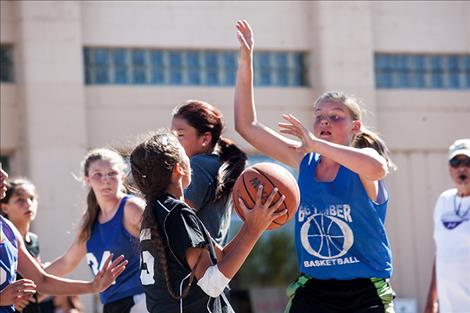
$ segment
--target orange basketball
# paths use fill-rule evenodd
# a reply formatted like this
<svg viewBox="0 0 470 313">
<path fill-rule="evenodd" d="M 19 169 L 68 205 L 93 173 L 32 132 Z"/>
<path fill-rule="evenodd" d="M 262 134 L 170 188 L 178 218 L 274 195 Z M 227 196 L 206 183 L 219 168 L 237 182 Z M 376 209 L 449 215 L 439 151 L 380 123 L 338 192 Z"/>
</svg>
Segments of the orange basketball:
<svg viewBox="0 0 470 313">
<path fill-rule="evenodd" d="M 255 204 L 258 187 L 261 183 L 264 186 L 262 196 L 263 202 L 270 195 L 274 187 L 278 187 L 278 195 L 276 195 L 272 203 L 276 203 L 281 196 L 285 194 L 285 199 L 279 210 L 287 209 L 287 213 L 273 221 L 267 229 L 275 229 L 287 223 L 295 214 L 298 208 L 300 200 L 300 192 L 296 181 L 289 171 L 281 166 L 274 163 L 264 162 L 252 165 L 244 170 L 235 182 L 232 193 L 232 198 L 234 207 L 241 219 L 244 220 L 243 212 L 239 206 L 238 197 L 238 192 L 248 208 L 253 208 Z"/>
</svg>

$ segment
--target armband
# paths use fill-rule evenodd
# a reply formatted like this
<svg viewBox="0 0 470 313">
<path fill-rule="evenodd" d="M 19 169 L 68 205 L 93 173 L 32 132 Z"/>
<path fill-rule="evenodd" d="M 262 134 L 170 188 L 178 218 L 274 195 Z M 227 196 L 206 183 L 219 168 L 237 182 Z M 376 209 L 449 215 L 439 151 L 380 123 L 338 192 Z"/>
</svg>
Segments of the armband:
<svg viewBox="0 0 470 313">
<path fill-rule="evenodd" d="M 202 278 L 198 280 L 197 285 L 209 296 L 214 298 L 219 296 L 224 290 L 230 281 L 230 279 L 226 278 L 223 273 L 220 272 L 217 265 L 215 265 L 207 268 L 207 269 Z"/>
</svg>

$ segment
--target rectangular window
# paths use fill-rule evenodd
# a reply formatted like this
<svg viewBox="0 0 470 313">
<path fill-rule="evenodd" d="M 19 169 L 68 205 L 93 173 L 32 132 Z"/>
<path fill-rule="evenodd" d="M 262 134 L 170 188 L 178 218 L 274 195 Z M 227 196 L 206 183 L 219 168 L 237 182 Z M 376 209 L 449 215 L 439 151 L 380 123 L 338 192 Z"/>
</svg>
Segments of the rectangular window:
<svg viewBox="0 0 470 313">
<path fill-rule="evenodd" d="M 470 56 L 466 55 L 446 55 L 412 54 L 400 54 L 376 53 L 374 62 L 375 66 L 375 72 L 376 88 L 383 89 L 389 88 L 444 89 L 469 89 L 469 70 L 468 60 Z"/>
<path fill-rule="evenodd" d="M 1 45 L 0 48 L 0 82 L 14 82 L 14 77 L 13 56 L 13 47 L 9 45 Z"/>
<path fill-rule="evenodd" d="M 234 86 L 236 78 L 238 51 L 198 50 L 169 50 L 118 48 L 103 48 L 85 47 L 84 51 L 85 73 L 85 81 L 86 85 L 108 84 L 155 85 Z M 308 79 L 307 54 L 302 52 L 291 52 L 261 51 L 254 54 L 254 85 L 270 87 L 308 86 Z"/>
</svg>

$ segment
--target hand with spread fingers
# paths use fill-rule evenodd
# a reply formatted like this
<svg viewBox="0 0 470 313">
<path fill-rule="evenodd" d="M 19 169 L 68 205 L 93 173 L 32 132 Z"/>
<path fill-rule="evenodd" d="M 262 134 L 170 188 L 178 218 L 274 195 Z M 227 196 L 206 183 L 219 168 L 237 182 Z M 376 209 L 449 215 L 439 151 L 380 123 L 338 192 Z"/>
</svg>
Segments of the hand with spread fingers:
<svg viewBox="0 0 470 313">
<path fill-rule="evenodd" d="M 108 288 L 115 280 L 125 269 L 128 262 L 128 260 L 123 261 L 124 257 L 123 254 L 117 258 L 111 263 L 113 257 L 112 253 L 106 260 L 104 265 L 102 269 L 97 273 L 93 281 L 93 285 L 98 293 Z"/>
<path fill-rule="evenodd" d="M 245 223 L 249 227 L 255 230 L 261 231 L 265 231 L 272 221 L 287 213 L 287 210 L 278 211 L 284 200 L 286 196 L 282 195 L 276 202 L 272 202 L 278 193 L 278 188 L 273 188 L 271 193 L 263 203 L 263 186 L 259 185 L 257 192 L 256 201 L 253 208 L 248 208 L 239 194 L 238 199 L 241 208 L 244 212 L 245 219 Z"/>
<path fill-rule="evenodd" d="M 290 145 L 290 148 L 300 151 L 304 153 L 308 153 L 314 151 L 315 141 L 316 143 L 317 139 L 312 132 L 307 129 L 296 117 L 291 114 L 283 114 L 283 118 L 289 123 L 278 123 L 279 129 L 281 133 L 288 134 L 297 137 L 300 141 L 300 143 Z"/>
<path fill-rule="evenodd" d="M 5 306 L 14 305 L 16 309 L 22 310 L 29 302 L 31 298 L 36 292 L 36 287 L 35 283 L 31 280 L 27 279 L 21 279 L 10 284 L 4 289 L 0 293 L 0 306 Z"/>
</svg>

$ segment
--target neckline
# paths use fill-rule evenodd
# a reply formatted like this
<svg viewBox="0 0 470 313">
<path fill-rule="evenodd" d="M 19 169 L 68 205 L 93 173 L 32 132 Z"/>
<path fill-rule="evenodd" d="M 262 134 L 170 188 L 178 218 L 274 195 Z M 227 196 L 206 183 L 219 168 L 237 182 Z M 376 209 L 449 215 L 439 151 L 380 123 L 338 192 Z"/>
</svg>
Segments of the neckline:
<svg viewBox="0 0 470 313">
<path fill-rule="evenodd" d="M 329 183 L 333 183 L 336 181 L 340 174 L 340 172 L 343 166 L 342 165 L 338 163 L 338 170 L 337 168 L 336 174 L 332 179 L 327 181 L 323 181 L 319 180 L 316 176 L 318 168 L 318 167 L 321 161 L 321 155 L 319 155 L 318 160 L 314 169 L 313 176 L 314 181 L 317 183 L 324 183 L 328 184 Z"/>
<path fill-rule="evenodd" d="M 104 225 L 113 221 L 116 216 L 120 210 L 121 206 L 121 205 L 123 201 L 127 196 L 125 194 L 118 202 L 118 204 L 114 213 L 110 219 L 104 222 L 100 222 L 99 219 L 99 217 L 97 221 L 99 223 L 97 224 Z"/>
</svg>

